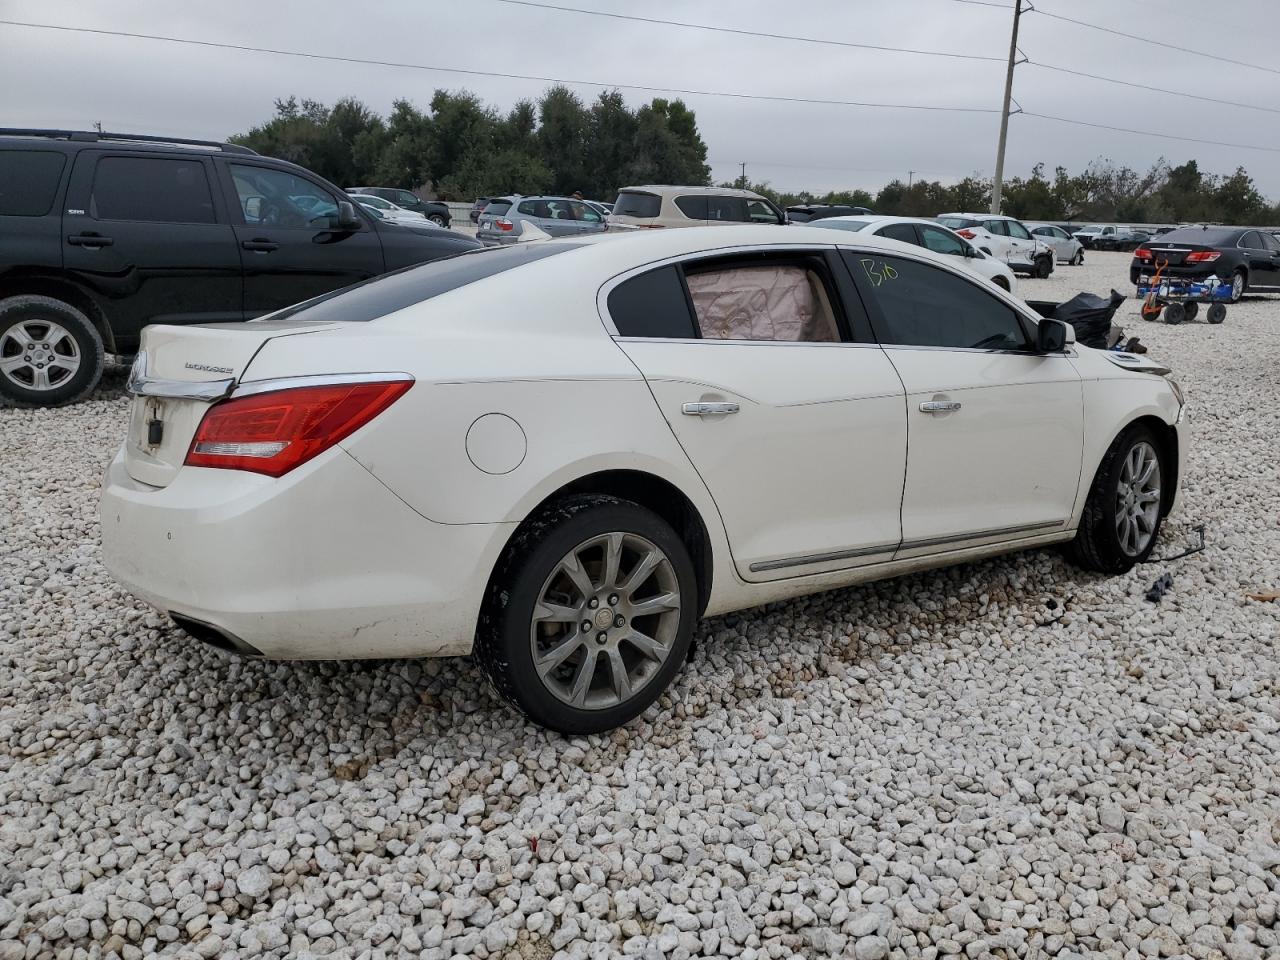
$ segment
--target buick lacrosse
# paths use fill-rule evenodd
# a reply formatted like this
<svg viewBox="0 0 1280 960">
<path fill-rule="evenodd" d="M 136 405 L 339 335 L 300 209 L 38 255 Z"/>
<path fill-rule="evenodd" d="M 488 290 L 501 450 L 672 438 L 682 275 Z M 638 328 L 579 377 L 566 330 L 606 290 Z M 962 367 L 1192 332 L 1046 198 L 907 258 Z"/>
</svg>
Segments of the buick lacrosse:
<svg viewBox="0 0 1280 960">
<path fill-rule="evenodd" d="M 134 397 L 129 435 L 107 472 L 101 502 L 104 559 L 113 576 L 197 638 L 225 649 L 280 659 L 473 655 L 500 694 L 538 723 L 566 732 L 604 731 L 634 718 L 658 697 L 685 661 L 697 619 L 763 603 L 1010 551 L 1062 543 L 1080 566 L 1115 575 L 1148 557 L 1174 500 L 1186 453 L 1182 391 L 1154 361 L 1077 346 L 1070 329 L 926 249 L 882 238 L 807 228 L 736 226 L 530 242 L 416 266 L 246 323 L 147 327 L 128 387 Z"/>
</svg>

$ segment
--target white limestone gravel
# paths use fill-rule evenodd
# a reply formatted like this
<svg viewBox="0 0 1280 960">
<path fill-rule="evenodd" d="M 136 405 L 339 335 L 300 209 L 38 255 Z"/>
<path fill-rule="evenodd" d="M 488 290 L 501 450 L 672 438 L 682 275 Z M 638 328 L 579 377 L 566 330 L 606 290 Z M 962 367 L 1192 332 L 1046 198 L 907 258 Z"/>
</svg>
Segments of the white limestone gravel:
<svg viewBox="0 0 1280 960">
<path fill-rule="evenodd" d="M 568 741 L 530 727 L 494 700 L 467 661 L 273 664 L 233 659 L 195 644 L 113 584 L 100 565 L 95 507 L 98 481 L 126 426 L 120 369 L 90 401 L 65 410 L 0 410 L 0 959 L 181 957 L 666 958 L 1201 957 L 1280 958 L 1280 692 L 1276 649 L 1280 604 L 1246 600 L 1246 592 L 1280 587 L 1280 301 L 1257 298 L 1231 308 L 1224 326 L 1146 324 L 1127 303 L 1122 321 L 1175 369 L 1190 398 L 1196 430 L 1182 515 L 1167 526 L 1162 553 L 1180 548 L 1194 522 L 1207 524 L 1207 552 L 1109 580 L 1079 573 L 1047 550 L 768 607 L 704 624 L 692 663 L 660 704 L 627 730 Z M 1020 285 L 1025 296 L 1061 299 L 1079 290 L 1125 289 L 1127 256 L 1093 254 L 1086 265 Z M 1142 598 L 1151 580 L 1168 569 L 1175 585 L 1159 606 Z"/>
</svg>

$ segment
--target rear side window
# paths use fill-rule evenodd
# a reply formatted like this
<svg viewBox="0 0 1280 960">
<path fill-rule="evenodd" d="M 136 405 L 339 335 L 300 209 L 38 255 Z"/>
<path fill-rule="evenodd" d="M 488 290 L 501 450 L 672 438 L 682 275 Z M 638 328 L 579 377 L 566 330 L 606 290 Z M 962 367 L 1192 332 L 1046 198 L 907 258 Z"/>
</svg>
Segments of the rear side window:
<svg viewBox="0 0 1280 960">
<path fill-rule="evenodd" d="M 618 195 L 614 205 L 614 215 L 638 218 L 654 218 L 659 216 L 661 208 L 661 197 L 650 193 L 634 191 L 622 191 Z"/>
<path fill-rule="evenodd" d="M 706 220 L 708 216 L 708 198 L 704 195 L 690 195 L 678 197 L 674 201 L 676 206 L 687 218 L 698 220 Z"/>
<path fill-rule="evenodd" d="M 511 204 L 509 201 L 501 200 L 491 200 L 483 209 L 483 214 L 493 216 L 503 216 L 510 210 Z"/>
<path fill-rule="evenodd" d="M 704 339 L 829 343 L 841 341 L 832 296 L 819 273 L 810 266 L 789 261 L 765 262 L 757 264 L 726 264 L 688 272 L 686 280 L 699 330 Z"/>
<path fill-rule="evenodd" d="M 294 318 L 311 322 L 369 322 L 461 287 L 523 265 L 572 250 L 581 245 L 572 243 L 526 243 L 467 253 L 405 268 L 304 302 L 269 315 L 270 319 Z"/>
<path fill-rule="evenodd" d="M 688 339 L 697 337 L 681 277 L 676 266 L 670 265 L 638 275 L 619 284 L 608 296 L 607 304 L 609 313 L 619 334 L 625 337 L 669 338 Z"/>
<path fill-rule="evenodd" d="M 99 220 L 190 223 L 215 223 L 215 215 L 205 166 L 201 161 L 164 158 L 104 157 L 97 163 L 90 202 L 90 215 Z"/>
<path fill-rule="evenodd" d="M 15 150 L 0 152 L 0 216 L 42 216 L 49 213 L 56 199 L 57 189 L 65 163 L 65 155 L 54 151 L 28 151 Z"/>
<path fill-rule="evenodd" d="M 976 284 L 938 267 L 903 258 L 847 251 L 845 257 L 864 294 L 875 302 L 879 309 L 873 313 L 872 322 L 877 336 L 882 344 L 951 348 L 1018 350 L 1028 347 L 1028 338 L 1014 310 Z"/>
</svg>

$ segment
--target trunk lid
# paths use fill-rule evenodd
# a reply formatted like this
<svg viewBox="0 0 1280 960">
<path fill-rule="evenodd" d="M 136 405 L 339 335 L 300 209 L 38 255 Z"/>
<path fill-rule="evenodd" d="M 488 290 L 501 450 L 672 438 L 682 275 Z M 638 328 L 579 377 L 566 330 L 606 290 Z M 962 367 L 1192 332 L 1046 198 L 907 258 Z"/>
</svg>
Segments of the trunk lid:
<svg viewBox="0 0 1280 960">
<path fill-rule="evenodd" d="M 1152 252 L 1154 265 L 1166 260 L 1170 266 L 1176 266 L 1183 265 L 1189 253 L 1198 251 L 1202 252 L 1216 250 L 1210 246 L 1186 243 L 1167 243 L 1154 241 L 1143 244 L 1144 247 Z"/>
<path fill-rule="evenodd" d="M 125 445 L 125 466 L 131 478 L 154 487 L 168 486 L 183 465 L 192 439 L 204 413 L 240 379 L 258 351 L 271 339 L 313 333 L 337 326 L 332 323 L 285 320 L 182 326 L 154 325 L 144 328 L 139 353 L 129 380 L 140 392 L 132 401 L 129 430 Z"/>
</svg>

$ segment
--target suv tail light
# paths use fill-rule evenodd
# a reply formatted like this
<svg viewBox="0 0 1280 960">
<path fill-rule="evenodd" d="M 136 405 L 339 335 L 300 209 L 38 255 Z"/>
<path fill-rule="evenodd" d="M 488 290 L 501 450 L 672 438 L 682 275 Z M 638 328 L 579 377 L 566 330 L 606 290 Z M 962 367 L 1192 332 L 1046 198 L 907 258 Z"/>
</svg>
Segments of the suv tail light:
<svg viewBox="0 0 1280 960">
<path fill-rule="evenodd" d="M 281 389 L 232 398 L 215 404 L 206 412 L 191 443 L 185 462 L 189 466 L 244 470 L 279 477 L 330 448 L 381 413 L 413 385 L 410 379 L 372 382 L 337 383 Z"/>
<path fill-rule="evenodd" d="M 508 232 L 512 231 L 514 225 L 511 220 L 505 218 L 501 218 L 494 221 L 494 225 L 501 231 Z"/>
<path fill-rule="evenodd" d="M 972 240 L 976 238 L 975 232 L 969 229 L 965 228 L 955 231 L 958 235 L 968 240 Z"/>
<path fill-rule="evenodd" d="M 1216 261 L 1220 258 L 1221 253 L 1217 251 L 1192 251 L 1185 257 L 1185 262 L 1190 263 L 1207 263 Z"/>
<path fill-rule="evenodd" d="M 1151 250 L 1144 247 L 1139 247 L 1134 252 L 1135 258 L 1141 260 L 1151 260 L 1153 257 Z"/>
</svg>

